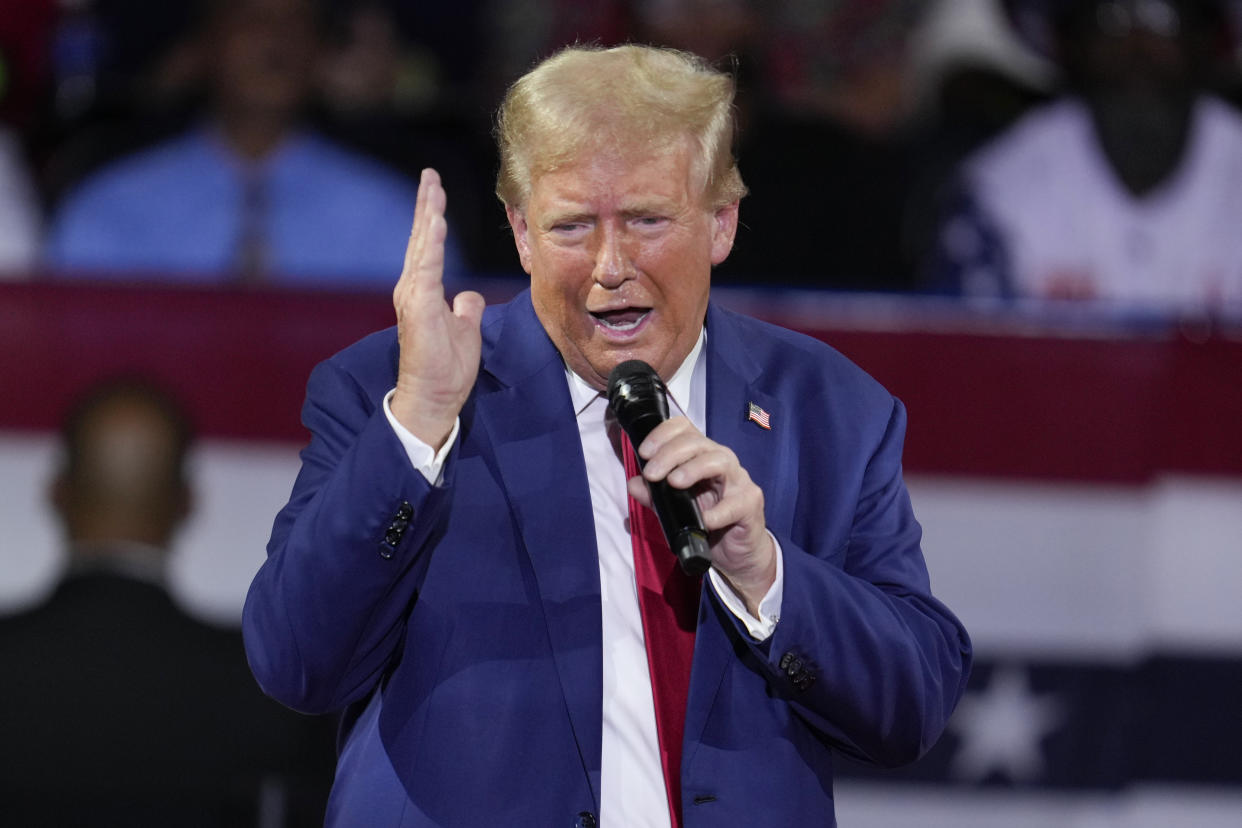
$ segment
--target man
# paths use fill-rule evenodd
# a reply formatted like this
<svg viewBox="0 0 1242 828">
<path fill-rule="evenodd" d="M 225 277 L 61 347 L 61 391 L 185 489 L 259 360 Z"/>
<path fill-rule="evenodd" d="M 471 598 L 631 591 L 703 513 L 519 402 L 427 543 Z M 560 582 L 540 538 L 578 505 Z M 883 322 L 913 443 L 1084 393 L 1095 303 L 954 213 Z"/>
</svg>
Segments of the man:
<svg viewBox="0 0 1242 828">
<path fill-rule="evenodd" d="M 531 291 L 485 313 L 479 295 L 465 292 L 446 305 L 440 277 L 446 196 L 434 171 L 423 175 L 405 267 L 394 293 L 398 328 L 373 335 L 316 368 L 303 416 L 314 435 L 289 504 L 278 517 L 266 561 L 247 596 L 244 626 L 251 665 L 266 691 L 297 709 L 351 711 L 328 814 L 331 825 L 456 826 L 488 817 L 510 825 L 725 826 L 832 824 L 832 754 L 837 750 L 885 765 L 910 761 L 934 743 L 961 692 L 969 666 L 969 639 L 948 610 L 932 598 L 899 465 L 905 412 L 891 395 L 822 343 L 725 312 L 708 302 L 710 269 L 730 252 L 744 187 L 730 154 L 732 82 L 685 53 L 627 45 L 603 51 L 573 47 L 549 59 L 513 85 L 503 104 L 497 129 L 502 163 L 498 184 Z M 679 415 L 658 426 L 640 446 L 645 478 L 696 492 L 714 567 L 700 584 L 682 577 L 665 548 L 653 565 L 668 564 L 653 586 L 638 542 L 651 500 L 640 478 L 627 479 L 600 392 L 615 365 L 633 357 L 649 362 L 667 383 Z"/>
<path fill-rule="evenodd" d="M 1242 311 L 1242 240 L 1235 219 L 1242 211 L 1242 117 L 1209 91 L 1211 63 L 1225 28 L 1220 0 L 1093 0 L 1036 4 L 1023 18 L 1043 19 L 1055 33 L 1069 94 L 1030 114 L 965 162 L 960 190 L 951 199 L 929 266 L 928 279 L 945 290 L 977 296 L 1096 302 L 1098 307 L 1148 313 L 1221 313 Z"/>
<path fill-rule="evenodd" d="M 204 121 L 178 136 L 113 163 L 83 182 L 57 209 L 47 240 L 46 263 L 60 275 L 100 278 L 148 278 L 205 284 L 237 282 L 349 288 L 390 286 L 392 262 L 400 254 L 414 194 L 412 182 L 303 128 L 302 120 L 313 91 L 322 38 L 318 0 L 200 0 L 205 17 L 188 50 L 209 89 L 209 104 Z M 449 278 L 459 278 L 464 268 L 450 248 Z"/>
<path fill-rule="evenodd" d="M 262 696 L 247 670 L 240 632 L 208 625 L 179 609 L 165 588 L 164 571 L 172 540 L 191 508 L 185 461 L 192 437 L 184 414 L 164 393 L 146 384 L 110 381 L 86 394 L 65 421 L 63 459 L 51 486 L 51 498 L 68 540 L 68 572 L 51 597 L 34 609 L 0 620 L 0 657 L 5 671 L 0 700 L 0 822 L 16 826 L 268 826 L 316 824 L 322 815 L 330 774 L 331 733 L 328 722 L 297 717 Z"/>
</svg>

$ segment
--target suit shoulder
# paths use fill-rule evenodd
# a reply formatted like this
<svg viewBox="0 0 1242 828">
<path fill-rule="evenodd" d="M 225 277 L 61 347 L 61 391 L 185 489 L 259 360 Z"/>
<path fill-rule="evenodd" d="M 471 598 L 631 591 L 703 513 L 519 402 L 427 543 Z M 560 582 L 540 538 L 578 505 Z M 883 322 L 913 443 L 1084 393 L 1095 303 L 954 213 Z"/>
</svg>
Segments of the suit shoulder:
<svg viewBox="0 0 1242 828">
<path fill-rule="evenodd" d="M 395 385 L 399 351 L 396 326 L 391 326 L 368 335 L 339 351 L 316 366 L 309 382 L 308 392 L 313 395 L 318 380 L 326 375 L 345 375 L 365 391 L 368 397 L 379 399 Z"/>
<path fill-rule="evenodd" d="M 340 350 L 325 360 L 347 370 L 351 370 L 354 366 L 370 364 L 382 359 L 397 347 L 397 327 L 394 325 L 369 334 Z"/>
</svg>

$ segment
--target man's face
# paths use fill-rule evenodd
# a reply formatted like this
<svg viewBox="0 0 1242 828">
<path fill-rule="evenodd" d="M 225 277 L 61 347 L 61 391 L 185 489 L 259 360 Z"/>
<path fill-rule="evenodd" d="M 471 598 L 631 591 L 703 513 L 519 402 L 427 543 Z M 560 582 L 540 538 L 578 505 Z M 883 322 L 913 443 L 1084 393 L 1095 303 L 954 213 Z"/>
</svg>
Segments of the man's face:
<svg viewBox="0 0 1242 828">
<path fill-rule="evenodd" d="M 1082 27 L 1079 35 L 1083 69 L 1089 92 L 1097 96 L 1119 96 L 1133 98 L 1141 104 L 1144 98 L 1157 98 L 1182 95 L 1189 82 L 1190 21 L 1179 11 L 1179 4 L 1165 0 L 1109 0 L 1093 4 L 1094 13 Z"/>
<path fill-rule="evenodd" d="M 625 359 L 645 360 L 667 381 L 697 342 L 707 307 L 711 266 L 724 260 L 731 248 L 737 223 L 737 202 L 714 210 L 705 201 L 700 184 L 692 180 L 689 139 L 659 151 L 642 150 L 586 152 L 581 160 L 534 178 L 525 210 L 508 209 L 522 266 L 530 274 L 532 301 L 538 317 L 571 370 L 595 387 L 603 390 L 612 369 Z"/>
<path fill-rule="evenodd" d="M 211 64 L 216 95 L 224 106 L 248 112 L 291 117 L 310 94 L 318 44 L 312 5 L 306 0 L 235 0 L 217 22 L 211 46 Z"/>
</svg>

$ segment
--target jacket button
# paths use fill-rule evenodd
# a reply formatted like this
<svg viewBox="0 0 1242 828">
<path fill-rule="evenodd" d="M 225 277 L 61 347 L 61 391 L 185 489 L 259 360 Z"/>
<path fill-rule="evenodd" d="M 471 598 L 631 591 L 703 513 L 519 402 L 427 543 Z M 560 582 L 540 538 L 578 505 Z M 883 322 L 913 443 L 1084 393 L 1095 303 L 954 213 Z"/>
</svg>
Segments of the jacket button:
<svg viewBox="0 0 1242 828">
<path fill-rule="evenodd" d="M 780 669 L 787 670 L 794 658 L 794 654 L 791 652 L 786 652 L 781 658 L 779 665 Z"/>
<path fill-rule="evenodd" d="M 409 521 L 413 515 L 413 509 L 411 505 L 408 501 L 403 501 L 400 506 L 397 512 L 397 517 L 404 521 Z"/>
<path fill-rule="evenodd" d="M 389 529 L 384 538 L 386 544 L 395 547 L 400 541 L 403 533 L 398 529 L 394 527 Z"/>
<path fill-rule="evenodd" d="M 593 813 L 585 811 L 578 813 L 575 823 L 575 828 L 597 828 L 597 821 Z"/>
</svg>

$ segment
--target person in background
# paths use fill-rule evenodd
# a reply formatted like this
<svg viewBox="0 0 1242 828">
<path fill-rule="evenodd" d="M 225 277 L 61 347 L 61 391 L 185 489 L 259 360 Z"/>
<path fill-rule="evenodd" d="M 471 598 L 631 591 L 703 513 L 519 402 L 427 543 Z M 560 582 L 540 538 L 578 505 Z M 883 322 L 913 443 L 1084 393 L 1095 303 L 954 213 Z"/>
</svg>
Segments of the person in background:
<svg viewBox="0 0 1242 828">
<path fill-rule="evenodd" d="M 1068 88 L 1065 95 L 1031 114 L 965 161 L 960 184 L 950 196 L 925 276 L 936 289 L 969 296 L 1081 301 L 1101 309 L 1148 314 L 1223 313 L 1242 311 L 1242 237 L 1237 228 L 1242 209 L 1242 117 L 1210 92 L 1211 68 L 1222 34 L 1222 7 L 1213 0 L 1093 0 L 1026 9 L 1020 20 L 1038 12 L 1054 33 Z"/>
<path fill-rule="evenodd" d="M 424 171 L 403 272 L 393 292 L 398 326 L 369 336 L 314 369 L 302 417 L 312 436 L 289 502 L 276 517 L 266 559 L 247 595 L 242 625 L 251 666 L 265 692 L 304 712 L 345 711 L 346 725 L 326 824 L 419 827 L 469 825 L 485 814 L 519 827 L 834 825 L 832 780 L 838 754 L 885 766 L 913 761 L 936 742 L 964 687 L 972 658 L 968 635 L 950 610 L 933 597 L 901 468 L 905 407 L 876 382 L 824 343 L 723 310 L 709 300 L 712 269 L 730 253 L 745 189 L 733 158 L 732 79 L 684 51 L 633 46 L 564 49 L 514 83 L 497 118 L 501 165 L 497 187 L 530 288 L 507 304 L 486 308 L 478 292 L 461 292 L 448 305 L 443 281 L 446 193 L 435 170 Z M 669 388 L 674 415 L 636 446 L 646 465 L 642 477 L 602 392 L 620 363 L 644 360 Z M 644 478 L 688 491 L 701 510 L 709 570 L 682 571 L 657 524 Z"/>
<path fill-rule="evenodd" d="M 50 488 L 50 499 L 65 536 L 68 568 L 55 592 L 39 606 L 0 619 L 0 710 L 0 823 L 27 828 L 43 826 L 311 826 L 321 821 L 333 754 L 331 722 L 295 715 L 263 697 L 248 672 L 239 631 L 206 625 L 180 609 L 165 589 L 165 569 L 174 537 L 193 507 L 186 462 L 193 438 L 185 415 L 171 398 L 155 387 L 138 381 L 114 381 L 90 390 L 67 415 L 62 436 L 62 455 Z"/>
<path fill-rule="evenodd" d="M 913 34 L 909 67 L 913 182 L 905 219 L 904 240 L 912 268 L 916 271 L 934 246 L 944 191 L 955 184 L 958 168 L 967 156 L 997 136 L 1038 105 L 1046 103 L 1057 90 L 1058 72 L 1052 61 L 1016 32 L 1006 13 L 1003 0 L 935 0 Z"/>
<path fill-rule="evenodd" d="M 179 136 L 108 165 L 74 188 L 55 210 L 45 252 L 46 265 L 57 275 L 157 279 L 177 282 L 271 284 L 355 288 L 390 284 L 392 264 L 408 236 L 409 206 L 416 190 L 404 176 L 332 143 L 300 126 L 315 84 L 321 41 L 320 13 L 315 0 L 205 0 L 204 21 L 178 67 L 197 66 L 207 77 L 209 104 L 205 120 Z M 450 280 L 462 276 L 463 269 L 450 239 L 447 268 Z"/>
<path fill-rule="evenodd" d="M 465 0 L 443 8 L 432 4 L 404 4 L 397 0 L 358 0 L 338 5 L 330 20 L 321 66 L 316 123 L 328 137 L 361 152 L 414 179 L 425 166 L 437 169 L 454 187 L 453 215 L 470 219 L 454 222 L 454 237 L 472 275 L 508 275 L 513 269 L 508 257 L 498 266 L 497 247 L 508 253 L 503 214 L 491 193 L 492 163 L 489 115 L 490 103 L 479 103 L 475 86 L 453 74 L 444 55 L 452 40 L 463 41 L 466 51 L 482 52 L 485 48 L 472 26 L 480 0 Z M 460 62 L 464 56 L 460 49 L 451 62 Z"/>
</svg>

